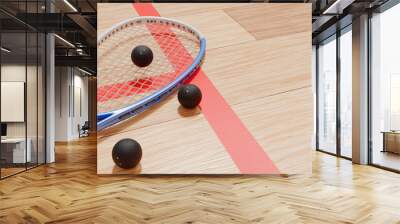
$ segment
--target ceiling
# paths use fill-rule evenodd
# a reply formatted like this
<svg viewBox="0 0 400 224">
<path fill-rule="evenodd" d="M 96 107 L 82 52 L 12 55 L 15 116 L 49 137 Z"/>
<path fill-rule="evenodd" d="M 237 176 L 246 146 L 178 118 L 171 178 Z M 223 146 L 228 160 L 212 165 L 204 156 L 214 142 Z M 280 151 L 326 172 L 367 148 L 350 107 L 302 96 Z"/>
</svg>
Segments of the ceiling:
<svg viewBox="0 0 400 224">
<path fill-rule="evenodd" d="M 62 65 L 77 66 L 88 71 L 94 75 L 96 72 L 96 28 L 97 24 L 96 9 L 97 0 L 46 0 L 28 0 L 0 0 L 0 18 L 2 34 L 2 45 L 13 50 L 6 55 L 8 59 L 23 60 L 25 55 L 28 59 L 35 56 L 36 47 L 28 43 L 27 48 L 27 52 L 25 52 L 25 31 L 36 33 L 53 32 L 56 34 L 55 43 L 56 65 Z M 28 33 L 27 39 L 28 41 L 33 38 Z"/>
</svg>

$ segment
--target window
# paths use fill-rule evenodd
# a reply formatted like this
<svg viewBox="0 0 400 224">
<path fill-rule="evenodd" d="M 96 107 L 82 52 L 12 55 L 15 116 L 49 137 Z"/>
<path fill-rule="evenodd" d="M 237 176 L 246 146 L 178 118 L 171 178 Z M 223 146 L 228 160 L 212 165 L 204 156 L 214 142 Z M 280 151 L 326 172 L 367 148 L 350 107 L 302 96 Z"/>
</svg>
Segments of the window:
<svg viewBox="0 0 400 224">
<path fill-rule="evenodd" d="M 400 130 L 400 79 L 400 73 L 396 74 L 391 74 L 390 81 L 390 130 L 397 131 L 395 130 Z"/>
<path fill-rule="evenodd" d="M 340 123 L 340 144 L 341 142 L 340 150 L 340 154 L 345 157 L 352 158 L 352 33 L 351 26 L 349 26 L 343 30 L 342 30 L 340 38 Z"/>
<path fill-rule="evenodd" d="M 336 153 L 336 36 L 333 36 L 318 46 L 318 53 L 318 100 L 318 149 L 324 151 L 332 153 Z"/>
<path fill-rule="evenodd" d="M 348 25 L 331 37 L 319 44 L 317 49 L 317 108 L 317 149 L 326 152 L 347 158 L 352 158 L 352 26 Z"/>
<path fill-rule="evenodd" d="M 400 32 L 398 28 L 398 23 L 400 20 L 400 6 L 399 4 L 379 14 L 374 14 L 371 20 L 371 57 L 372 61 L 371 64 L 372 68 L 371 75 L 371 96 L 370 100 L 371 108 L 370 114 L 371 126 L 371 136 L 372 146 L 370 156 L 372 164 L 396 170 L 400 170 L 400 65 L 399 61 L 400 43 Z"/>
</svg>

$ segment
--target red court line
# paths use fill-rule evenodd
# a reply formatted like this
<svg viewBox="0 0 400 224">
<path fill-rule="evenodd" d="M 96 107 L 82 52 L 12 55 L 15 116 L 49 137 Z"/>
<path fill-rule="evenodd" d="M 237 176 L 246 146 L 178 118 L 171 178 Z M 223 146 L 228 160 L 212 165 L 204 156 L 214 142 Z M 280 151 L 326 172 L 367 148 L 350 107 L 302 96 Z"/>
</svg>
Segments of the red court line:
<svg viewBox="0 0 400 224">
<path fill-rule="evenodd" d="M 147 77 L 148 78 L 138 79 L 117 83 L 107 85 L 99 86 L 97 90 L 97 102 L 104 102 L 113 99 L 117 99 L 123 97 L 144 93 L 158 89 L 159 86 L 163 84 L 161 80 L 165 79 L 166 80 L 171 79 L 170 76 L 175 76 L 175 72 L 170 73 L 165 73 L 160 75 Z"/>
<path fill-rule="evenodd" d="M 175 72 L 172 72 L 150 77 L 150 78 L 131 80 L 128 81 L 101 86 L 98 88 L 97 97 L 98 102 L 104 102 L 113 99 L 117 99 L 122 97 L 131 96 L 137 94 L 143 93 L 157 89 L 157 86 L 151 85 L 154 83 L 158 84 L 162 84 L 162 79 L 166 80 L 170 79 L 169 77 L 178 75 L 174 73 L 178 73 L 191 64 L 185 62 L 192 62 L 193 58 L 183 45 L 179 42 L 169 27 L 161 27 L 157 25 L 152 24 L 148 24 L 147 27 L 150 33 L 163 51 L 166 57 L 169 61 L 174 67 Z M 173 45 L 165 45 L 165 35 L 159 35 L 160 31 L 161 33 L 171 34 L 169 38 L 173 41 L 167 43 L 173 43 Z"/>
<path fill-rule="evenodd" d="M 257 142 L 222 96 L 200 68 L 196 75 L 192 78 L 191 83 L 195 84 L 202 89 L 203 97 L 200 106 L 203 114 L 228 152 L 238 168 L 242 173 L 249 174 L 279 174 L 279 171 L 272 161 Z M 137 11 L 140 16 L 160 16 L 160 15 L 151 3 L 133 3 L 133 8 Z M 170 58 L 172 65 L 175 58 Z M 177 38 L 176 42 L 180 42 Z M 183 49 L 185 48 L 180 44 Z"/>
</svg>

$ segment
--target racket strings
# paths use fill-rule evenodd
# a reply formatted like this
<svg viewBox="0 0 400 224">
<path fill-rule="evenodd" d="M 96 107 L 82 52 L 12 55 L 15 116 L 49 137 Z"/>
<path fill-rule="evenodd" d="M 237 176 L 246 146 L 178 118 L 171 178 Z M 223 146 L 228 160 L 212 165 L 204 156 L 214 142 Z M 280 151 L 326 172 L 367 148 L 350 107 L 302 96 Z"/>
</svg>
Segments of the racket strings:
<svg viewBox="0 0 400 224">
<path fill-rule="evenodd" d="M 111 35 L 99 45 L 99 53 L 98 59 L 99 63 L 98 80 L 99 85 L 98 90 L 98 113 L 108 112 L 128 106 L 144 97 L 148 96 L 164 87 L 174 80 L 193 63 L 193 58 L 199 53 L 199 42 L 198 38 L 188 31 L 164 24 L 149 24 L 143 23 L 125 27 Z M 139 45 L 145 45 L 152 49 L 154 57 L 153 61 L 148 67 L 142 68 L 136 66 L 132 63 L 130 55 L 133 48 Z"/>
</svg>

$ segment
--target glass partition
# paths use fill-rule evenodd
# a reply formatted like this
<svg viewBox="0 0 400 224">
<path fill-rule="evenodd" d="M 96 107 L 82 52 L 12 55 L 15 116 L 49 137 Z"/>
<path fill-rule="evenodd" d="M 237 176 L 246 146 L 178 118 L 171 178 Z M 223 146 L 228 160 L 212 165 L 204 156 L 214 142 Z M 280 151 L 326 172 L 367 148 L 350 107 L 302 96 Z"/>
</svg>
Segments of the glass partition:
<svg viewBox="0 0 400 224">
<path fill-rule="evenodd" d="M 45 97 L 46 92 L 45 90 L 46 86 L 45 82 L 46 80 L 45 76 L 46 54 L 45 49 L 46 51 L 45 45 L 46 43 L 45 34 L 39 32 L 38 37 L 38 62 L 37 67 L 38 71 L 37 78 L 37 103 L 38 101 L 37 110 L 37 127 L 38 131 L 37 136 L 37 161 L 39 165 L 45 163 L 46 159 L 46 151 L 45 134 L 46 114 L 45 103 L 46 95 Z"/>
<path fill-rule="evenodd" d="M 0 108 L 1 112 L 2 134 L 1 145 L 1 156 L 2 166 L 1 175 L 4 177 L 26 170 L 26 159 L 30 156 L 26 149 L 27 142 L 26 141 L 26 113 L 25 109 L 26 89 L 26 77 L 27 73 L 26 60 L 27 56 L 26 47 L 26 32 L 12 32 L 6 33 L 2 32 L 1 37 L 2 54 L 1 61 L 1 104 Z"/>
<path fill-rule="evenodd" d="M 39 82 L 40 52 L 39 46 L 41 41 L 38 37 L 44 37 L 39 35 L 39 32 L 33 28 L 27 27 L 27 96 L 26 100 L 27 108 L 26 107 L 27 114 L 27 151 L 29 152 L 30 158 L 28 158 L 27 165 L 28 168 L 34 167 L 38 165 L 39 155 L 39 119 L 38 121 L 39 113 Z M 41 7 L 42 5 L 37 1 L 29 1 L 27 7 L 26 12 L 31 13 L 42 13 Z M 30 19 L 33 20 L 38 19 L 38 17 L 36 16 Z M 34 23 L 38 23 L 35 20 Z"/>
<path fill-rule="evenodd" d="M 38 119 L 37 121 L 38 113 L 38 99 L 38 90 L 37 86 L 38 82 L 38 68 L 37 64 L 38 60 L 38 51 L 37 47 L 38 37 L 37 33 L 29 31 L 27 34 L 27 70 L 26 93 L 26 97 L 27 129 L 27 152 L 28 150 L 27 167 L 29 168 L 37 165 L 38 147 L 37 135 L 38 129 Z"/>
<path fill-rule="evenodd" d="M 1 138 L 0 151 L 0 178 L 4 178 L 36 166 L 45 163 L 45 62 L 46 57 L 45 48 L 46 41 L 45 35 L 34 28 L 17 19 L 11 14 L 7 14 L 0 12 L 0 49 L 1 53 L 0 62 L 0 88 L 1 92 L 0 103 Z M 25 16 L 24 12 L 33 13 L 39 13 L 43 11 L 43 8 L 38 6 L 40 2 L 43 6 L 43 1 L 20 1 L 17 3 L 1 1 L 0 6 L 11 10 L 15 9 L 18 16 Z"/>
</svg>

